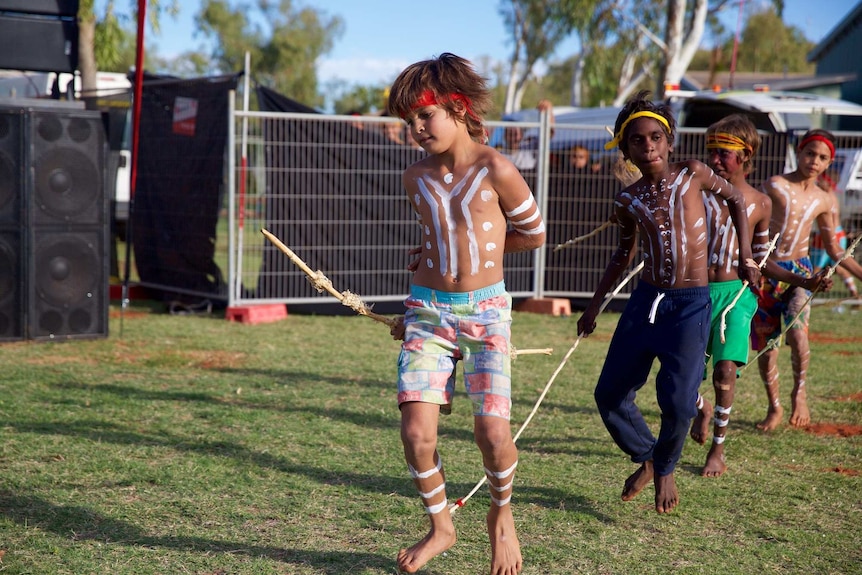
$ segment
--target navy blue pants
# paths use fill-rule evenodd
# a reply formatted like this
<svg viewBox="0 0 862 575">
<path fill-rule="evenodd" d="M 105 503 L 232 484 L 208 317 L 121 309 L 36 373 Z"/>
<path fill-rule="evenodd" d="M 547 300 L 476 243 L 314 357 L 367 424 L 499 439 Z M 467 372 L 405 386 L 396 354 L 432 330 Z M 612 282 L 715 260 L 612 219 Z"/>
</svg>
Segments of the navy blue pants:
<svg viewBox="0 0 862 575">
<path fill-rule="evenodd" d="M 659 476 L 670 474 L 678 461 L 692 420 L 696 414 L 696 398 L 704 371 L 705 353 L 710 328 L 711 308 L 708 287 L 661 289 L 642 281 L 634 291 L 618 323 L 594 395 L 601 416 L 614 441 L 637 464 L 652 459 L 655 473 Z M 660 436 L 655 438 L 635 402 L 637 392 L 645 385 L 655 358 L 661 364 L 656 379 L 656 395 L 661 414 Z"/>
</svg>

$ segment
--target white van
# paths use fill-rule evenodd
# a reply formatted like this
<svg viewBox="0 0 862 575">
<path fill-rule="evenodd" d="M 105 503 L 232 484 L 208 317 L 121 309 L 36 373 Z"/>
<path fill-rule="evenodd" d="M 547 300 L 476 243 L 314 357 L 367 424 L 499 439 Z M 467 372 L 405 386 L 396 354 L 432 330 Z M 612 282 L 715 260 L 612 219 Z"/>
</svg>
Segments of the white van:
<svg viewBox="0 0 862 575">
<path fill-rule="evenodd" d="M 843 100 L 808 93 L 781 91 L 742 90 L 738 91 L 715 92 L 709 91 L 684 93 L 670 99 L 677 111 L 677 122 L 680 127 L 693 128 L 705 128 L 722 118 L 734 113 L 746 113 L 753 121 L 757 129 L 771 133 L 793 132 L 819 128 L 832 131 L 837 130 L 841 116 L 862 116 L 862 105 Z"/>
</svg>

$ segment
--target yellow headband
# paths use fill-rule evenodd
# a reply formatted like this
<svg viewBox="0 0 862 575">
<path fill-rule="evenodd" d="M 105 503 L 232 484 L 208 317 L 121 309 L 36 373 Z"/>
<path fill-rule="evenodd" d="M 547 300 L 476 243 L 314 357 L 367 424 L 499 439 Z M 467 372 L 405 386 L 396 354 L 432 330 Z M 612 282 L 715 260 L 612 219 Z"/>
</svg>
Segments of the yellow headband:
<svg viewBox="0 0 862 575">
<path fill-rule="evenodd" d="M 738 151 L 746 150 L 750 152 L 752 151 L 751 146 L 740 138 L 731 134 L 722 132 L 716 132 L 714 133 L 708 134 L 706 145 L 707 149 L 721 148 Z"/>
<path fill-rule="evenodd" d="M 650 111 L 640 111 L 632 114 L 623 122 L 618 132 L 614 136 L 612 140 L 605 144 L 604 149 L 610 150 L 618 146 L 623 133 L 628 124 L 637 118 L 646 117 L 652 118 L 660 122 L 664 126 L 668 133 L 670 133 L 670 126 L 666 118 L 660 115 Z"/>
</svg>

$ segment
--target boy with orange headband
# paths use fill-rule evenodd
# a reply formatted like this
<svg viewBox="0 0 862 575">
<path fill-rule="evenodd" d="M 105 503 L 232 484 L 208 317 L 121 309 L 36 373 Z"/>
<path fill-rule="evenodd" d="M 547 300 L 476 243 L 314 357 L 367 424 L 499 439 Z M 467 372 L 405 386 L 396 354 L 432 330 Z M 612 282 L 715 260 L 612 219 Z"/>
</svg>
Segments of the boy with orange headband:
<svg viewBox="0 0 862 575">
<path fill-rule="evenodd" d="M 808 132 L 801 139 L 798 148 L 798 168 L 789 174 L 771 176 L 762 186 L 772 201 L 771 231 L 781 233 L 778 245 L 772 257 L 781 267 L 801 275 L 812 275 L 813 268 L 809 255 L 809 242 L 812 226 L 816 220 L 826 252 L 837 262 L 844 254 L 836 239 L 833 214 L 835 203 L 831 193 L 817 186 L 818 177 L 830 166 L 835 154 L 834 136 L 826 130 L 816 129 Z M 774 430 L 779 424 L 784 413 L 779 400 L 778 347 L 770 344 L 781 335 L 781 319 L 791 326 L 786 332 L 786 339 L 791 351 L 794 385 L 791 395 L 792 412 L 788 422 L 794 427 L 803 427 L 811 423 L 805 385 L 810 356 L 808 333 L 810 310 L 807 304 L 811 292 L 776 280 L 769 279 L 761 286 L 757 311 L 752 324 L 752 348 L 759 351 L 769 348 L 758 357 L 759 372 L 766 388 L 769 403 L 766 418 L 756 426 L 763 431 Z M 849 257 L 840 264 L 856 275 L 862 271 L 862 266 Z"/>
<path fill-rule="evenodd" d="M 643 91 L 627 103 L 617 117 L 613 140 L 606 145 L 606 150 L 618 146 L 624 157 L 636 165 L 643 176 L 615 195 L 615 217 L 620 228 L 619 243 L 591 301 L 578 322 L 578 331 L 585 337 L 593 332 L 601 301 L 634 259 L 639 232 L 645 261 L 644 271 L 617 324 L 594 395 L 602 419 L 615 442 L 640 467 L 625 482 L 621 499 L 632 500 L 651 480 L 655 485 L 655 511 L 666 514 L 678 505 L 680 499 L 673 474 L 696 410 L 696 401 L 703 372 L 703 361 L 710 325 L 710 304 L 707 273 L 708 235 L 703 191 L 726 199 L 738 238 L 740 278 L 751 282 L 759 280 L 759 270 L 751 259 L 751 245 L 743 194 L 700 161 L 668 162 L 674 141 L 676 124 L 669 106 L 650 102 Z M 655 438 L 635 402 L 636 394 L 646 383 L 655 358 L 661 365 L 656 380 L 656 395 L 662 415 L 659 436 Z"/>
<path fill-rule="evenodd" d="M 715 393 L 715 408 L 703 396 L 698 399 L 698 413 L 692 424 L 690 434 L 697 443 L 704 444 L 708 436 L 710 416 L 713 422 L 713 440 L 701 473 L 704 477 L 719 477 L 727 470 L 724 443 L 733 402 L 738 368 L 748 362 L 751 321 L 757 309 L 757 299 L 752 286 L 746 289 L 738 276 L 737 243 L 727 204 L 719 197 L 705 193 L 706 210 L 709 233 L 709 289 L 712 306 L 711 328 L 706 352 L 713 365 L 712 381 Z M 745 114 L 732 114 L 711 125 L 705 132 L 709 166 L 718 174 L 742 192 L 747 207 L 749 228 L 753 235 L 749 239 L 753 256 L 760 263 L 769 252 L 772 203 L 768 196 L 749 185 L 746 178 L 753 168 L 753 159 L 760 146 L 761 139 L 754 125 Z M 810 278 L 796 275 L 768 260 L 763 274 L 808 289 L 817 289 L 823 275 Z M 831 286 L 831 280 L 824 280 L 827 286 Z"/>
<path fill-rule="evenodd" d="M 453 398 L 456 364 L 463 359 L 464 385 L 473 404 L 474 436 L 480 450 L 492 497 L 486 523 L 491 545 L 491 575 L 514 575 L 522 570 L 522 557 L 510 504 L 518 455 L 510 430 L 511 389 L 510 346 L 511 298 L 504 285 L 503 254 L 536 249 L 545 244 L 545 228 L 537 203 L 516 166 L 488 144 L 482 120 L 492 101 L 486 82 L 468 61 L 447 52 L 434 59 L 419 62 L 406 68 L 391 85 L 389 111 L 405 120 L 412 136 L 429 155 L 404 171 L 403 184 L 421 225 L 422 241 L 418 261 L 408 266 L 414 273 L 404 319 L 404 338 L 398 364 L 398 401 L 401 412 L 401 435 L 408 467 L 431 522 L 430 532 L 412 547 L 400 550 L 397 560 L 399 570 L 413 573 L 455 543 L 455 531 L 446 495 L 443 463 L 436 447 L 439 413 L 450 413 Z"/>
</svg>

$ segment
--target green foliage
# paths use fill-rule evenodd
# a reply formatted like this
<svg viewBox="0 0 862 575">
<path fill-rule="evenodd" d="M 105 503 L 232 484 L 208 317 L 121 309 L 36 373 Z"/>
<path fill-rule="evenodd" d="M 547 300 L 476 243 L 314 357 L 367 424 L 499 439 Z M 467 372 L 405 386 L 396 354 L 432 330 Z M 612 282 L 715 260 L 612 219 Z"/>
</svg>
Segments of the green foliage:
<svg viewBox="0 0 862 575">
<path fill-rule="evenodd" d="M 375 86 L 357 85 L 348 88 L 342 83 L 337 83 L 327 86 L 329 92 L 337 92 L 341 94 L 334 102 L 334 112 L 339 115 L 357 111 L 362 114 L 377 113 L 385 111 L 388 91 L 388 86 L 379 85 Z"/>
<path fill-rule="evenodd" d="M 252 325 L 227 322 L 220 316 L 169 316 L 153 302 L 134 302 L 123 312 L 112 306 L 110 338 L 57 343 L 15 342 L 0 345 L 4 375 L 0 406 L 3 440 L 0 444 L 0 569 L 3 573 L 149 575 L 180 573 L 250 575 L 381 575 L 394 573 L 397 550 L 422 538 L 428 525 L 402 456 L 394 383 L 398 347 L 383 325 L 362 317 L 291 314 L 280 323 Z M 667 516 L 654 512 L 652 485 L 631 503 L 620 502 L 621 483 L 635 467 L 614 445 L 597 414 L 592 394 L 618 315 L 604 313 L 594 334 L 579 343 L 519 441 L 520 461 L 515 480 L 514 511 L 525 562 L 524 575 L 714 573 L 717 568 L 726 575 L 858 573 L 862 558 L 859 543 L 862 436 L 820 435 L 786 427 L 765 435 L 754 428 L 766 411 L 766 398 L 755 367 L 744 371 L 739 379 L 726 445 L 729 470 L 718 480 L 699 477 L 707 448 L 687 441 L 676 475 L 682 504 Z M 857 313 L 823 306 L 812 310 L 812 356 L 807 388 L 814 422 L 862 425 L 858 378 L 862 366 Z M 512 340 L 518 350 L 553 348 L 553 355 L 522 355 L 514 361 L 513 433 L 519 428 L 574 341 L 577 318 L 515 313 Z M 440 444 L 450 499 L 465 496 L 482 476 L 482 463 L 472 437 L 472 418 L 460 375 L 453 413 L 439 421 Z M 454 516 L 459 542 L 420 572 L 442 575 L 488 572 L 489 546 L 484 524 L 489 492 L 484 486 Z M 648 421 L 657 426 L 659 417 L 651 380 L 637 397 Z M 789 396 L 791 367 L 785 347 L 779 357 L 783 401 Z M 701 389 L 712 398 L 708 382 Z"/>
<path fill-rule="evenodd" d="M 786 26 L 774 10 L 767 10 L 749 18 L 743 32 L 738 52 L 737 65 L 739 71 L 806 73 L 813 73 L 814 65 L 807 62 L 807 53 L 816 45 L 805 38 L 804 32 L 794 26 Z"/>
<path fill-rule="evenodd" d="M 212 57 L 216 70 L 224 73 L 235 72 L 243 69 L 246 51 L 250 54 L 255 80 L 309 106 L 320 106 L 324 100 L 319 93 L 315 66 L 317 59 L 331 49 L 334 41 L 343 32 L 343 23 L 339 17 L 326 18 L 323 12 L 307 7 L 296 8 L 290 0 L 275 2 L 259 0 L 255 8 L 244 4 L 234 5 L 227 0 L 205 0 L 196 18 L 201 33 L 213 39 Z M 248 15 L 255 16 L 267 24 L 262 26 L 255 23 Z"/>
</svg>

